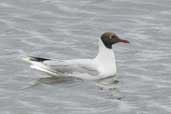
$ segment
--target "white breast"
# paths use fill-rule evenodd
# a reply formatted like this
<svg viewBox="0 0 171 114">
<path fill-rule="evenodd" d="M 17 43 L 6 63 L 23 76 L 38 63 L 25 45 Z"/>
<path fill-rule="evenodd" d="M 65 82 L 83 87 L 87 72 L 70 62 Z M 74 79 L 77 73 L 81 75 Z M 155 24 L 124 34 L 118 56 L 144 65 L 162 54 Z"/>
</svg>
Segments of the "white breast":
<svg viewBox="0 0 171 114">
<path fill-rule="evenodd" d="M 95 59 L 94 60 L 96 61 L 97 67 L 99 71 L 102 76 L 108 76 L 115 75 L 116 73 L 116 64 L 115 57 L 114 53 L 112 49 L 106 48 L 100 38 L 99 43 L 99 51 Z"/>
</svg>

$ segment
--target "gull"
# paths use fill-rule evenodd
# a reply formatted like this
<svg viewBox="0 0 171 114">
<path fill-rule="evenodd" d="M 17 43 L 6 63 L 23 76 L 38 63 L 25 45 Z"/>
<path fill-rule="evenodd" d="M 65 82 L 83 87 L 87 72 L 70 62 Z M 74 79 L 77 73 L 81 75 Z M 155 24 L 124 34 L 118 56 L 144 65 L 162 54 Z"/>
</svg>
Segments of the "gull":
<svg viewBox="0 0 171 114">
<path fill-rule="evenodd" d="M 113 76 L 115 76 L 117 72 L 116 64 L 115 55 L 112 49 L 112 45 L 120 42 L 125 43 L 129 43 L 129 41 L 127 40 L 121 39 L 119 36 L 112 32 L 104 32 L 99 39 L 98 44 L 98 51 L 97 56 L 91 59 L 82 59 L 62 60 L 57 60 L 49 59 L 38 57 L 28 56 L 23 58 L 23 60 L 28 62 L 29 63 L 31 68 L 44 72 L 50 75 L 50 76 L 61 77 L 72 77 L 81 79 L 86 80 L 98 80 Z"/>
</svg>

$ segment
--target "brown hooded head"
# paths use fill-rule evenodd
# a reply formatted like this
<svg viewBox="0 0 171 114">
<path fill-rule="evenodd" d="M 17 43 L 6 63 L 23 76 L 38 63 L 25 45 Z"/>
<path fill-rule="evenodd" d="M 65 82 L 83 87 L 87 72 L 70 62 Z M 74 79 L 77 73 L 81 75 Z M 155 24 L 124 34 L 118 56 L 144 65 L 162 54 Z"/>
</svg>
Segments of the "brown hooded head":
<svg viewBox="0 0 171 114">
<path fill-rule="evenodd" d="M 106 47 L 110 49 L 112 49 L 112 45 L 118 43 L 118 42 L 129 43 L 129 41 L 121 39 L 122 38 L 118 38 L 120 37 L 118 36 L 114 33 L 110 32 L 106 32 L 101 35 L 101 39 L 105 46 Z"/>
</svg>

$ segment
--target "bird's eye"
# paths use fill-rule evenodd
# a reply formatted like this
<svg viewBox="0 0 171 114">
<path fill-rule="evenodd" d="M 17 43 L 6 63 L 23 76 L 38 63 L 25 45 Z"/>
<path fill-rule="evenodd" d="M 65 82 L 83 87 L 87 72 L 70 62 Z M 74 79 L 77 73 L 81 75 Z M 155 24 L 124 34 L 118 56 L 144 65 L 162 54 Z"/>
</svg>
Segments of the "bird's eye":
<svg viewBox="0 0 171 114">
<path fill-rule="evenodd" d="M 116 38 L 117 36 L 116 35 L 112 35 L 112 38 Z"/>
</svg>

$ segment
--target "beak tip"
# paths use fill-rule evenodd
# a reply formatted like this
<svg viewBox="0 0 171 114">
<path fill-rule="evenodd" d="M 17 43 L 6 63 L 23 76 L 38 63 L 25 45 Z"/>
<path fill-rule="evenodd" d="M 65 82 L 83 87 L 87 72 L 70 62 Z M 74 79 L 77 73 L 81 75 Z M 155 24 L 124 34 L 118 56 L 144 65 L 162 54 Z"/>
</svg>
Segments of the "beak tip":
<svg viewBox="0 0 171 114">
<path fill-rule="evenodd" d="M 120 42 L 127 43 L 131 43 L 127 40 L 120 39 Z"/>
</svg>

